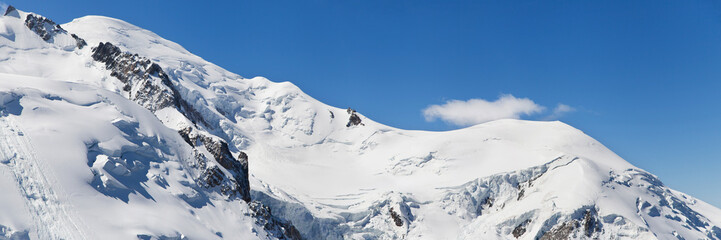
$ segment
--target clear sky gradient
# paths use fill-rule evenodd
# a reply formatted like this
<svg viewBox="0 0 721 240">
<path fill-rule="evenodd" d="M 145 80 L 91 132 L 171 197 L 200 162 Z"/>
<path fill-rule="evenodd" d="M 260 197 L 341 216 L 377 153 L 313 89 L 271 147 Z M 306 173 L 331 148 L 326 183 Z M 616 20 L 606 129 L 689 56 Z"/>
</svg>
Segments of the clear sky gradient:
<svg viewBox="0 0 721 240">
<path fill-rule="evenodd" d="M 577 109 L 557 118 L 589 134 L 632 163 L 657 175 L 669 186 L 721 207 L 721 3 L 717 1 L 321 1 L 123 1 L 71 0 L 61 1 L 4 1 L 20 9 L 39 13 L 61 24 L 86 15 L 103 15 L 121 19 L 159 34 L 209 61 L 245 77 L 263 76 L 275 81 L 291 81 L 312 96 L 328 104 L 342 108 L 351 107 L 379 122 L 404 129 L 447 130 L 459 127 L 442 121 L 427 122 L 421 111 L 428 106 L 454 100 L 485 99 L 491 101 L 506 93 L 546 107 L 547 112 L 523 117 L 532 120 L 544 119 L 559 102 Z"/>
</svg>

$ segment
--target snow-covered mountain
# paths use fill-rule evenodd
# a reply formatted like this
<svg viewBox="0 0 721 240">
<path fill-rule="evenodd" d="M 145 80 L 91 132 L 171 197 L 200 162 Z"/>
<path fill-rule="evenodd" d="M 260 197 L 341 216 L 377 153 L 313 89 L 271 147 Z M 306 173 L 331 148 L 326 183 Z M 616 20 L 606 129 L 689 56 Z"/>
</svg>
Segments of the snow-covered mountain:
<svg viewBox="0 0 721 240">
<path fill-rule="evenodd" d="M 275 83 L 261 77 L 246 79 L 208 62 L 160 36 L 120 20 L 98 16 L 83 17 L 61 25 L 39 15 L 9 8 L 0 19 L 0 232 L 0 239 L 574 239 L 721 239 L 721 210 L 663 185 L 657 177 L 634 166 L 582 132 L 563 123 L 501 120 L 453 131 L 435 132 L 401 130 L 377 123 L 352 110 L 333 107 L 317 101 L 289 82 Z"/>
</svg>

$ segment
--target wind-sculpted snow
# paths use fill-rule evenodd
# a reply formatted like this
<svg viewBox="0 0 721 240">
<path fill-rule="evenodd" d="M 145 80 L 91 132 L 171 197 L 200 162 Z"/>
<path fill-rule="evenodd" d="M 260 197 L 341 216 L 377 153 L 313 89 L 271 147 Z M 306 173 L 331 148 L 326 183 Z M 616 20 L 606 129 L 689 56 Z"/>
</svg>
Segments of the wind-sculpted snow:
<svg viewBox="0 0 721 240">
<path fill-rule="evenodd" d="M 87 143 L 88 155 L 88 164 L 93 174 L 93 178 L 90 184 L 101 192 L 108 196 L 128 202 L 130 194 L 141 195 L 147 199 L 154 200 L 145 188 L 150 176 L 158 186 L 164 187 L 168 184 L 161 175 L 149 174 L 150 168 L 160 166 L 168 154 L 172 154 L 166 143 L 154 136 L 146 136 L 138 131 L 139 124 L 131 119 L 118 118 L 110 122 L 118 129 L 129 144 L 119 148 L 106 148 L 111 143 L 92 140 Z"/>
<path fill-rule="evenodd" d="M 215 239 L 222 235 L 250 239 L 274 239 L 266 236 L 264 227 L 255 223 L 252 210 L 243 201 L 227 201 L 225 196 L 206 190 L 196 182 L 197 170 L 191 167 L 195 160 L 192 149 L 175 130 L 167 128 L 149 111 L 119 95 L 90 86 L 0 73 L 0 91 L 4 100 L 0 108 L 4 114 L 0 119 L 2 134 L 0 145 L 0 169 L 14 173 L 15 184 L 2 177 L 2 186 L 17 186 L 6 190 L 5 194 L 24 196 L 24 200 L 8 205 L 0 205 L 0 212 L 18 212 L 10 209 L 23 209 L 21 214 L 10 219 L 28 216 L 31 222 L 4 222 L 0 224 L 20 235 L 26 231 L 31 239 L 124 239 L 170 237 L 197 239 Z M 7 203 L 4 198 L 0 197 L 0 203 Z M 23 108 L 17 111 L 16 103 Z"/>
<path fill-rule="evenodd" d="M 197 57 L 179 45 L 121 20 L 97 16 L 84 17 L 59 26 L 36 14 L 14 10 L 0 19 L 0 73 L 0 96 L 0 118 L 6 123 L 3 156 L 0 166 L 0 187 L 14 193 L 0 196 L 0 214 L 0 237 L 116 239 L 394 239 L 720 239 L 721 210 L 663 185 L 656 177 L 632 165 L 581 131 L 560 122 L 500 120 L 448 132 L 407 131 L 379 124 L 351 109 L 333 107 L 317 101 L 289 82 L 275 83 L 261 77 L 244 78 Z M 92 47 L 79 48 L 77 38 Z M 19 156 L 36 162 L 18 162 Z"/>
</svg>

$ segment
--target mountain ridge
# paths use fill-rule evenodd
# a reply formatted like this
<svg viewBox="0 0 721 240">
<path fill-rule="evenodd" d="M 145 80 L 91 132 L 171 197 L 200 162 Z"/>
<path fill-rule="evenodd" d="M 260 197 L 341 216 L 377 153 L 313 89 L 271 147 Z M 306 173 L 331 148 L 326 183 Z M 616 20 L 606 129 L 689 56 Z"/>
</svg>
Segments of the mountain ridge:
<svg viewBox="0 0 721 240">
<path fill-rule="evenodd" d="M 246 79 L 195 56 L 180 46 L 122 20 L 94 16 L 80 18 L 59 26 L 83 39 L 89 47 L 80 48 L 76 40 L 50 43 L 5 15 L 0 52 L 13 57 L 0 61 L 0 71 L 19 75 L 3 74 L 2 105 L 7 117 L 29 120 L 32 103 L 38 102 L 39 111 L 50 111 L 47 116 L 66 115 L 64 111 L 52 111 L 57 101 L 77 106 L 77 112 L 93 112 L 82 108 L 99 104 L 111 106 L 137 104 L 133 109 L 146 109 L 130 116 L 108 110 L 115 118 L 95 121 L 107 134 L 105 141 L 82 139 L 84 149 L 72 155 L 85 155 L 86 162 L 73 170 L 97 177 L 50 187 L 57 188 L 68 186 L 99 192 L 108 203 L 152 201 L 170 186 L 183 186 L 182 194 L 169 198 L 176 211 L 207 212 L 202 219 L 194 213 L 200 227 L 217 213 L 215 206 L 234 206 L 242 217 L 237 221 L 253 230 L 239 233 L 269 239 L 299 236 L 309 239 L 368 239 L 510 238 L 533 239 L 584 238 L 721 238 L 719 223 L 720 210 L 684 194 L 668 189 L 654 176 L 633 166 L 582 132 L 564 123 L 501 120 L 446 132 L 412 131 L 385 126 L 358 114 L 364 125 L 350 126 L 354 113 L 320 103 L 289 82 L 275 83 L 260 77 Z M 129 63 L 151 61 L 137 70 L 164 79 L 152 65 L 157 64 L 167 79 L 148 86 L 126 80 L 105 62 L 93 58 L 93 52 L 109 42 L 121 52 L 140 57 Z M 60 79 L 103 91 L 98 96 L 114 96 L 115 101 L 73 100 L 71 87 L 24 86 L 16 80 L 20 75 L 35 76 L 45 83 Z M 234 236 L 221 232 L 195 227 L 189 233 L 170 225 L 157 226 L 134 233 L 139 238 L 185 237 L 194 238 L 220 238 Z M 130 89 L 174 88 L 174 96 L 186 102 L 187 107 L 165 105 L 152 101 L 141 104 L 126 87 L 129 81 Z M 248 181 L 248 205 L 202 185 L 213 181 Z M 233 162 L 246 153 L 246 173 L 225 163 L 213 149 L 222 149 L 224 142 Z M 149 166 L 181 163 L 175 173 L 154 172 Z M 20 225 L 11 225 L 29 237 L 43 235 L 42 231 Z M 49 132 L 31 130 L 28 134 L 34 139 L 58 136 Z M 146 122 L 165 130 L 159 135 L 144 127 Z M 189 108 L 195 109 L 205 122 L 193 121 Z M 24 88 L 34 89 L 52 94 L 29 94 Z M 172 148 L 164 147 L 163 139 L 173 139 Z M 98 219 L 91 215 L 75 214 L 76 218 Z M 173 151 L 184 152 L 184 157 L 171 157 Z M 17 9 L 18 19 L 29 15 Z M 258 214 L 275 220 L 259 221 Z M 145 152 L 141 157 L 134 156 L 129 152 Z M 123 143 L 110 141 L 120 135 Z M 268 206 L 251 209 L 253 203 Z M 188 137 L 192 132 L 206 137 Z"/>
</svg>

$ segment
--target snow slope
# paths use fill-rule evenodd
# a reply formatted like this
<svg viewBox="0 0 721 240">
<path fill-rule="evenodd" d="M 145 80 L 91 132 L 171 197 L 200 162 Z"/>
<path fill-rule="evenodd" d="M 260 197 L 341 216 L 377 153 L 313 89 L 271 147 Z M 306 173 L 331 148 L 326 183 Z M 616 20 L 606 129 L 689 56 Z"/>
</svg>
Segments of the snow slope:
<svg viewBox="0 0 721 240">
<path fill-rule="evenodd" d="M 2 146 L 0 188 L 13 193 L 0 197 L 0 211 L 11 213 L 0 217 L 0 234 L 43 239 L 96 239 L 111 236 L 123 239 L 160 236 L 194 239 L 279 237 L 258 222 L 256 207 L 205 186 L 201 177 L 209 167 L 198 166 L 197 154 L 211 158 L 215 154 L 198 147 L 177 133 L 185 128 L 225 143 L 232 156 L 247 152 L 251 198 L 269 207 L 274 217 L 291 222 L 305 239 L 551 239 L 582 238 L 621 239 L 721 239 L 721 210 L 692 197 L 665 187 L 655 176 L 631 165 L 595 140 L 564 123 L 502 120 L 448 132 L 407 131 L 386 126 L 358 114 L 363 124 L 349 126 L 350 111 L 320 103 L 289 82 L 275 83 L 261 77 L 248 79 L 229 72 L 148 31 L 116 19 L 98 16 L 81 17 L 61 26 L 67 33 L 60 32 L 48 43 L 24 24 L 28 14 L 20 11 L 0 18 L 0 77 L 0 97 Z M 162 74 L 144 75 L 124 82 L 108 64 L 97 60 L 99 43 L 111 43 L 123 52 L 139 55 L 137 62 L 149 61 L 161 67 L 169 83 L 163 87 Z M 136 94 L 149 86 L 182 101 L 173 107 L 146 101 Z M 88 44 L 81 48 L 70 34 L 76 34 Z M 241 176 L 228 170 L 222 176 Z M 224 163 L 217 158 L 209 165 Z"/>
<path fill-rule="evenodd" d="M 248 215 L 248 205 L 237 201 L 229 202 L 218 196 L 208 195 L 194 184 L 188 173 L 191 150 L 176 132 L 166 127 L 148 111 L 117 94 L 86 85 L 0 73 L 0 96 L 3 96 L 2 139 L 0 143 L 3 173 L 12 172 L 10 176 L 4 175 L 2 186 L 14 186 L 4 189 L 2 212 L 18 212 L 19 223 L 0 223 L 8 228 L 29 231 L 31 239 L 132 239 L 141 235 L 175 237 L 185 236 L 191 239 L 210 239 L 218 237 L 217 233 L 249 239 L 256 237 L 254 231 L 261 232 Z M 8 180 L 14 180 L 17 185 L 10 184 Z"/>
</svg>

